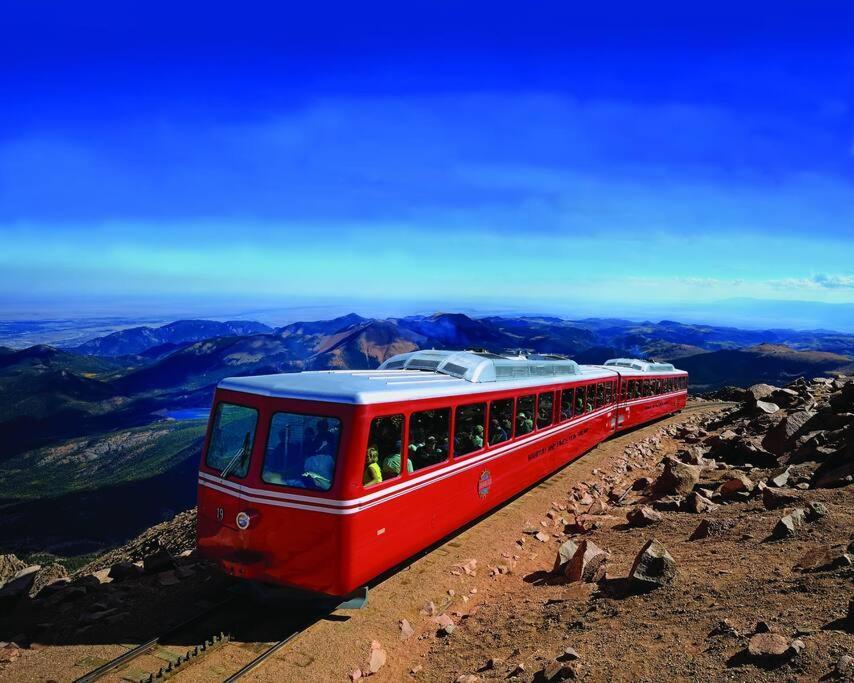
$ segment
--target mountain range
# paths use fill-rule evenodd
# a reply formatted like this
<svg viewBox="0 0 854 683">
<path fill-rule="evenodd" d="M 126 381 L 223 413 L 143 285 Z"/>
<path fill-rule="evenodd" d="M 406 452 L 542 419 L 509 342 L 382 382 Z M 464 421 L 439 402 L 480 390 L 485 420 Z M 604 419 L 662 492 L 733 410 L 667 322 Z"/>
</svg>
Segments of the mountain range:
<svg viewBox="0 0 854 683">
<path fill-rule="evenodd" d="M 611 357 L 626 356 L 672 361 L 690 373 L 692 391 L 707 391 L 729 384 L 745 386 L 758 382 L 782 384 L 796 377 L 854 371 L 854 336 L 827 331 L 751 330 L 665 321 L 640 323 L 619 319 L 591 318 L 571 321 L 547 316 L 473 318 L 456 312 L 375 320 L 351 314 L 329 320 L 298 322 L 275 328 L 249 321 L 182 320 L 159 327 L 144 326 L 117 331 L 70 348 L 61 349 L 40 345 L 18 350 L 0 348 L 0 531 L 0 548 L 40 550 L 65 546 L 78 540 L 79 527 L 50 512 L 60 502 L 70 510 L 84 498 L 91 513 L 115 514 L 116 487 L 127 487 L 144 509 L 128 516 L 128 524 L 111 524 L 108 533 L 88 539 L 88 547 L 117 542 L 165 514 L 192 506 L 193 482 L 184 480 L 193 470 L 205 424 L 203 419 L 170 420 L 184 409 L 209 407 L 215 383 L 228 376 L 325 369 L 373 369 L 390 355 L 422 348 L 478 348 L 496 352 L 529 351 L 564 354 L 584 363 L 598 364 Z M 183 482 L 151 489 L 170 471 Z M 156 489 L 156 501 L 146 502 Z"/>
</svg>

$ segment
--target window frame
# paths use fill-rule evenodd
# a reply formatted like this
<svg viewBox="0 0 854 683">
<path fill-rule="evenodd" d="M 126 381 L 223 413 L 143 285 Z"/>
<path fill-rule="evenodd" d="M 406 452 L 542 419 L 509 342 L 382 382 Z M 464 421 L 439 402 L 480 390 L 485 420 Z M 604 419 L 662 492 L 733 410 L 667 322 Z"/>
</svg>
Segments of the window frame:
<svg viewBox="0 0 854 683">
<path fill-rule="evenodd" d="M 534 425 L 534 431 L 536 431 L 549 428 L 555 424 L 555 389 L 551 389 L 536 393 L 536 419 Z M 551 408 L 549 418 L 549 422 L 541 426 L 540 425 L 540 399 L 545 395 L 551 394 Z"/>
<path fill-rule="evenodd" d="M 384 479 L 377 484 L 368 486 L 363 483 L 361 485 L 364 490 L 375 491 L 383 487 L 386 483 L 399 482 L 404 479 L 407 472 L 406 462 L 408 462 L 404 457 L 407 446 L 407 440 L 408 414 L 404 412 L 395 412 L 395 413 L 375 415 L 369 418 L 367 434 L 367 438 L 365 442 L 363 450 L 365 457 L 370 446 L 371 428 L 375 420 L 386 418 L 392 418 L 398 416 L 403 417 L 401 440 L 401 473 L 395 477 L 388 479 Z M 366 464 L 363 464 L 362 470 L 363 474 Z M 380 460 L 380 467 L 382 470 L 382 464 Z"/>
<path fill-rule="evenodd" d="M 249 458 L 247 462 L 246 471 L 241 477 L 234 471 L 229 472 L 229 477 L 233 476 L 238 479 L 244 480 L 249 476 L 252 469 L 252 462 L 256 446 L 258 431 L 260 420 L 260 412 L 257 407 L 236 403 L 226 400 L 218 400 L 212 413 L 215 417 L 211 422 L 210 431 L 205 448 L 204 465 L 219 475 L 227 464 L 222 468 L 218 469 L 214 466 L 210 465 L 208 461 L 213 434 L 216 423 L 216 414 L 221 405 L 229 405 L 241 408 L 246 408 L 255 412 L 255 422 L 251 442 Z"/>
<path fill-rule="evenodd" d="M 580 405 L 581 409 L 580 411 L 576 409 L 574 412 L 574 417 L 587 414 L 589 411 L 587 409 L 587 385 L 585 384 L 575 386 L 575 405 L 578 406 L 578 402 L 580 398 Z"/>
<path fill-rule="evenodd" d="M 316 494 L 329 494 L 334 490 L 340 475 L 341 469 L 339 459 L 343 437 L 343 427 L 344 423 L 341 417 L 333 415 L 320 415 L 313 413 L 307 413 L 288 410 L 277 410 L 270 413 L 267 423 L 267 438 L 264 447 L 264 456 L 261 461 L 258 473 L 259 478 L 262 483 L 269 486 L 275 486 L 296 491 L 308 492 Z M 273 420 L 277 414 L 288 414 L 321 419 L 337 420 L 339 427 L 339 436 L 333 456 L 334 461 L 332 478 L 328 489 L 316 489 L 296 487 L 264 480 L 264 473 L 268 452 L 269 441 L 273 433 L 272 428 Z M 377 486 L 370 489 L 375 491 Z"/>
<path fill-rule="evenodd" d="M 453 437 L 449 442 L 449 451 L 451 451 L 451 459 L 455 461 L 483 452 L 488 447 L 488 434 L 487 429 L 489 417 L 489 400 L 484 400 L 473 403 L 455 404 L 452 412 L 453 416 L 453 422 L 451 428 Z M 460 409 L 477 405 L 483 405 L 483 425 L 485 438 L 483 440 L 483 445 L 478 449 L 457 455 L 456 450 L 456 445 L 457 413 Z"/>
<path fill-rule="evenodd" d="M 537 431 L 537 420 L 536 420 L 538 401 L 538 394 L 534 388 L 534 392 L 530 394 L 527 393 L 515 396 L 514 407 L 514 440 L 518 438 L 523 439 Z M 523 434 L 518 434 L 516 422 L 519 414 L 519 404 L 521 400 L 528 398 L 533 399 L 532 418 L 533 425 L 532 430 Z"/>
<path fill-rule="evenodd" d="M 497 447 L 503 444 L 512 442 L 515 438 L 516 395 L 494 398 L 487 401 L 487 438 L 485 442 L 485 448 Z M 493 444 L 491 441 L 491 430 L 488 428 L 492 418 L 492 410 L 493 404 L 502 401 L 510 401 L 511 407 L 510 415 L 511 431 L 507 439 Z"/>
<path fill-rule="evenodd" d="M 559 388 L 560 398 L 558 408 L 558 424 L 564 423 L 573 419 L 575 415 L 574 413 L 575 403 L 575 385 Z M 563 417 L 563 397 L 568 391 L 570 395 L 569 406 L 569 413 L 567 417 Z"/>
<path fill-rule="evenodd" d="M 413 410 L 408 413 L 407 420 L 406 441 L 405 446 L 407 459 L 409 459 L 409 450 L 412 419 L 416 414 L 424 412 L 443 410 L 449 410 L 448 431 L 449 449 L 444 460 L 427 466 L 422 468 L 416 468 L 413 461 L 413 472 L 408 474 L 408 467 L 405 469 L 402 463 L 402 470 L 407 469 L 408 477 L 416 477 L 424 473 L 431 472 L 438 468 L 448 464 L 452 461 L 452 442 L 451 437 L 454 430 L 454 424 L 455 404 L 446 404 L 440 407 L 426 408 L 417 410 Z"/>
</svg>

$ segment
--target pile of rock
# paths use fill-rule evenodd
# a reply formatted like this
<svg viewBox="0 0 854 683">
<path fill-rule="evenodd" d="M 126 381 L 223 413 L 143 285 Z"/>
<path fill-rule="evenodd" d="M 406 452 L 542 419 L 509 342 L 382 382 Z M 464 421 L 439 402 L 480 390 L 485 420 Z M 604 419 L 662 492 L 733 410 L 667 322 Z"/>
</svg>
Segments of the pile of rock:
<svg viewBox="0 0 854 683">
<path fill-rule="evenodd" d="M 12 554 L 7 555 L 0 555 L 0 605 L 7 605 L 25 596 L 33 597 L 46 587 L 67 581 L 68 574 L 64 566 L 58 563 L 53 563 L 45 566 L 39 565 L 28 565 Z"/>
<path fill-rule="evenodd" d="M 788 465 L 800 465 L 796 482 L 811 488 L 843 486 L 854 482 L 854 377 L 838 376 L 834 379 L 816 378 L 809 382 L 800 378 L 781 388 L 765 384 L 755 385 L 746 390 L 744 403 L 739 410 L 727 416 L 719 425 L 723 430 L 702 442 L 707 455 L 729 465 L 761 467 L 784 467 Z"/>
<path fill-rule="evenodd" d="M 176 515 L 173 519 L 151 527 L 125 545 L 102 555 L 75 573 L 75 576 L 90 574 L 103 569 L 109 569 L 117 564 L 141 562 L 164 551 L 173 557 L 183 553 L 193 551 L 196 546 L 196 528 L 197 512 L 194 508 Z"/>
</svg>

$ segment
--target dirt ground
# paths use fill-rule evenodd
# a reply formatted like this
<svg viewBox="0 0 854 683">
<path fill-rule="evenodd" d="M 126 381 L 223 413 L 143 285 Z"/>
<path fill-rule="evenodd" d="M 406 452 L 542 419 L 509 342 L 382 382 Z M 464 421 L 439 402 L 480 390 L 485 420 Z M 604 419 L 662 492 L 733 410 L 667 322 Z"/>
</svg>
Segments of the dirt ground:
<svg viewBox="0 0 854 683">
<path fill-rule="evenodd" d="M 783 541 L 765 540 L 785 510 L 766 510 L 760 498 L 723 505 L 708 513 L 663 512 L 663 522 L 648 528 L 628 528 L 624 514 L 642 501 L 643 493 L 631 493 L 599 514 L 585 517 L 592 530 L 583 536 L 610 553 L 606 580 L 599 584 L 556 584 L 550 573 L 558 547 L 566 538 L 560 516 L 571 517 L 572 491 L 581 482 L 602 486 L 657 475 L 656 464 L 685 445 L 664 433 L 668 427 L 695 421 L 721 408 L 708 407 L 689 411 L 609 440 L 527 493 L 373 587 L 367 608 L 357 611 L 338 611 L 311 626 L 244 680 L 263 682 L 298 681 L 347 681 L 357 669 L 368 674 L 372 642 L 378 643 L 386 661 L 370 679 L 377 681 L 548 680 L 542 669 L 571 647 L 579 656 L 562 675 L 593 681 L 730 680 L 781 681 L 831 680 L 840 657 L 854 654 L 854 636 L 845 617 L 854 589 L 854 568 L 808 573 L 793 568 L 806 551 L 830 544 L 849 544 L 854 536 L 854 487 L 799 492 L 804 502 L 821 501 L 829 514 L 800 530 L 795 538 Z M 87 657 L 114 657 L 120 645 L 98 645 L 94 643 L 31 648 L 0 671 L 0 681 L 72 680 L 86 672 Z M 625 578 L 638 551 L 651 537 L 661 541 L 676 561 L 678 575 L 672 584 L 644 594 L 629 591 Z M 246 638 L 219 649 L 172 677 L 177 682 L 221 680 L 259 652 L 260 645 Z M 744 650 L 759 621 L 791 640 L 798 637 L 806 645 L 800 655 L 772 661 L 753 659 Z M 704 517 L 733 520 L 726 534 L 689 542 L 688 538 Z M 189 611 L 205 587 L 202 583 L 176 587 L 170 597 Z M 651 445 L 646 455 L 629 459 L 644 464 L 625 473 L 626 447 L 646 440 Z M 435 616 L 449 616 L 456 627 L 450 635 L 438 635 Z M 713 635 L 714 628 L 725 618 L 733 630 Z M 405 618 L 414 632 L 405 638 L 400 625 Z M 157 612 L 154 595 L 148 609 Z"/>
</svg>

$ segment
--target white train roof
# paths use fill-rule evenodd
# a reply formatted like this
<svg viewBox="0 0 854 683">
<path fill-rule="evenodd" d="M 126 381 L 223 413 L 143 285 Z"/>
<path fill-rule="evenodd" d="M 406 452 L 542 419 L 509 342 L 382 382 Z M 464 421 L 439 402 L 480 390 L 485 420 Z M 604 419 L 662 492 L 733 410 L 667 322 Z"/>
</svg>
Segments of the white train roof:
<svg viewBox="0 0 854 683">
<path fill-rule="evenodd" d="M 393 356 L 380 365 L 379 370 L 404 369 L 426 370 L 461 378 L 474 383 L 493 382 L 518 378 L 578 375 L 580 371 L 577 362 L 558 356 L 535 355 L 529 356 L 506 356 L 486 352 L 431 350 L 419 350 Z"/>
<path fill-rule="evenodd" d="M 646 373 L 665 373 L 677 371 L 671 363 L 661 363 L 628 358 L 608 359 L 603 365 L 607 367 L 615 367 L 631 369 Z"/>
<path fill-rule="evenodd" d="M 265 396 L 350 404 L 370 404 L 449 396 L 475 395 L 498 390 L 531 389 L 577 381 L 613 378 L 620 374 L 636 374 L 630 368 L 580 365 L 566 359 L 544 356 L 512 357 L 466 352 L 424 352 L 391 357 L 378 370 L 308 371 L 303 372 L 227 378 L 219 383 L 218 388 Z M 437 364 L 422 370 L 414 369 L 411 360 L 421 360 Z M 504 364 L 509 359 L 513 364 Z M 502 370 L 496 368 L 516 368 Z"/>
</svg>

